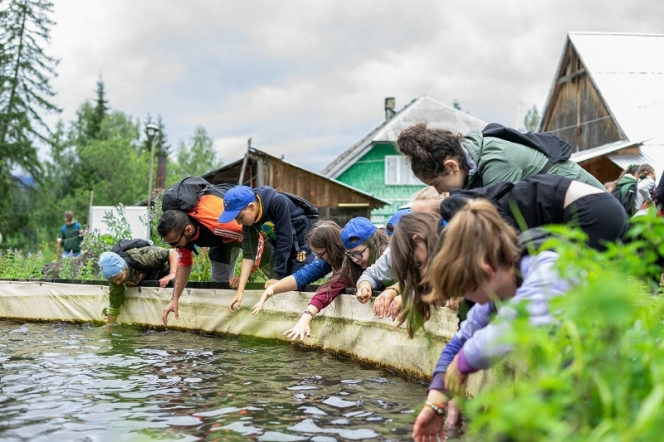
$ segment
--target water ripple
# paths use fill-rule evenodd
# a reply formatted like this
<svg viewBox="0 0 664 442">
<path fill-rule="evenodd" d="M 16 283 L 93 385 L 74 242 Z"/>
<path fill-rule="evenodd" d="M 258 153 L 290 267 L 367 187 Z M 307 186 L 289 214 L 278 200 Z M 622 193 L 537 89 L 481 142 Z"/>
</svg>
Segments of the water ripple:
<svg viewBox="0 0 664 442">
<path fill-rule="evenodd" d="M 170 331 L 139 330 L 121 326 L 109 331 L 103 327 L 57 323 L 36 324 L 0 320 L 0 416 L 0 441 L 43 441 L 66 440 L 89 441 L 124 440 L 234 440 L 331 442 L 338 440 L 408 440 L 418 406 L 425 394 L 425 387 L 327 354 L 303 350 L 299 347 L 237 337 L 227 338 Z"/>
</svg>

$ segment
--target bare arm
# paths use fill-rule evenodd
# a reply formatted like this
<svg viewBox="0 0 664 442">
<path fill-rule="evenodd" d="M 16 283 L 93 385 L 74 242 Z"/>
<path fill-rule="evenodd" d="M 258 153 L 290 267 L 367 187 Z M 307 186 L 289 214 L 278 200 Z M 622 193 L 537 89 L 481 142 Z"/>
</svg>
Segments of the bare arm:
<svg viewBox="0 0 664 442">
<path fill-rule="evenodd" d="M 259 301 L 252 309 L 252 313 L 256 316 L 261 310 L 265 302 L 272 296 L 276 294 L 297 290 L 297 283 L 295 278 L 292 275 L 282 279 L 266 288 Z"/>
<path fill-rule="evenodd" d="M 239 308 L 241 305 L 243 294 L 245 288 L 253 266 L 253 259 L 243 259 L 241 265 L 241 269 L 239 281 L 238 288 L 234 297 L 230 304 L 228 306 L 229 311 L 233 314 L 235 307 Z"/>
<path fill-rule="evenodd" d="M 306 337 L 311 337 L 310 326 L 314 316 L 319 312 L 318 308 L 312 305 L 308 305 L 306 309 L 314 315 L 304 313 L 294 327 L 290 329 L 283 333 L 283 335 L 288 337 L 293 341 L 297 340 L 298 336 L 302 341 Z"/>
<path fill-rule="evenodd" d="M 169 275 L 164 277 L 159 280 L 160 285 L 162 288 L 166 287 L 171 280 L 175 279 L 177 271 L 178 265 L 178 254 L 175 250 L 171 250 L 168 257 L 169 263 Z"/>
<path fill-rule="evenodd" d="M 168 326 L 168 313 L 173 312 L 176 320 L 179 319 L 178 304 L 179 299 L 189 279 L 192 270 L 192 266 L 176 266 L 176 272 L 173 292 L 171 300 L 162 313 L 162 319 L 164 326 Z"/>
</svg>

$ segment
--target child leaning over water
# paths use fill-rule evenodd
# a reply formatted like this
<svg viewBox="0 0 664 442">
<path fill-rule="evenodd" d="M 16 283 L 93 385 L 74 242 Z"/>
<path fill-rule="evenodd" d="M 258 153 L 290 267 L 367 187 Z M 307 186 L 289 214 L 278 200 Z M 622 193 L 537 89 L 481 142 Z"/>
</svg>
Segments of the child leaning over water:
<svg viewBox="0 0 664 442">
<path fill-rule="evenodd" d="M 293 340 L 310 336 L 310 324 L 316 314 L 331 303 L 345 288 L 354 286 L 361 273 L 382 254 L 387 245 L 387 238 L 384 232 L 378 229 L 366 218 L 358 217 L 351 219 L 342 230 L 336 223 L 329 221 L 318 222 L 309 234 L 307 240 L 312 251 L 316 256 L 316 260 L 294 274 L 283 279 L 267 288 L 253 309 L 253 314 L 258 315 L 267 299 L 275 294 L 301 289 L 324 276 L 332 270 L 333 274 L 329 281 L 318 289 L 296 325 L 283 334 Z"/>
<path fill-rule="evenodd" d="M 541 251 L 528 256 L 521 246 L 515 230 L 502 219 L 494 205 L 483 199 L 469 200 L 455 215 L 441 232 L 436 252 L 429 263 L 425 282 L 432 291 L 421 299 L 424 303 L 436 305 L 460 296 L 475 302 L 454 338 L 445 347 L 434 371 L 433 380 L 429 388 L 426 402 L 413 427 L 413 438 L 417 441 L 443 436 L 443 411 L 449 400 L 449 392 L 460 393 L 469 374 L 489 367 L 498 359 L 509 353 L 511 347 L 500 343 L 516 314 L 513 305 L 526 301 L 531 324 L 542 326 L 550 325 L 553 320 L 549 312 L 549 299 L 566 293 L 571 286 L 553 269 L 559 255 L 552 251 Z M 482 237 L 481 241 L 468 240 Z"/>
<path fill-rule="evenodd" d="M 390 248 L 388 247 L 379 259 L 363 272 L 362 276 L 358 279 L 356 296 L 359 302 L 365 303 L 370 299 L 373 291 L 396 280 L 392 268 Z M 409 201 L 408 208 L 400 210 L 388 220 L 386 229 L 388 236 L 391 240 L 395 228 L 402 216 L 412 212 L 411 208 L 416 208 L 421 204 L 428 206 L 433 204 L 436 208 L 447 194 L 441 195 L 433 186 L 427 186 L 412 195 Z M 374 305 L 374 314 L 380 318 L 390 315 L 394 321 L 400 313 L 402 302 L 398 283 L 388 287 L 375 298 Z"/>
</svg>

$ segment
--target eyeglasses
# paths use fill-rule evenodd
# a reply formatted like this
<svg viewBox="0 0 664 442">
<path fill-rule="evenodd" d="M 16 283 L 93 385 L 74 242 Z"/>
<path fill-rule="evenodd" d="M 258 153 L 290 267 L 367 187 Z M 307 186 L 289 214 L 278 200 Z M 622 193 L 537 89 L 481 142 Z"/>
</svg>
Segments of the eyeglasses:
<svg viewBox="0 0 664 442">
<path fill-rule="evenodd" d="M 167 244 L 172 247 L 178 247 L 179 244 L 185 233 L 186 229 L 186 226 L 182 231 L 182 232 L 178 240 L 174 242 L 169 242 L 165 241 L 162 237 L 161 241 L 162 243 Z"/>
<path fill-rule="evenodd" d="M 317 259 L 321 259 L 321 261 L 326 254 L 327 254 L 327 250 L 324 251 L 324 252 L 320 254 L 316 254 L 316 253 L 312 251 L 312 253 Z"/>
<path fill-rule="evenodd" d="M 364 252 L 368 249 L 367 245 L 363 250 L 354 252 L 350 252 L 346 251 L 345 254 L 347 257 L 353 260 L 361 260 L 363 257 Z"/>
</svg>

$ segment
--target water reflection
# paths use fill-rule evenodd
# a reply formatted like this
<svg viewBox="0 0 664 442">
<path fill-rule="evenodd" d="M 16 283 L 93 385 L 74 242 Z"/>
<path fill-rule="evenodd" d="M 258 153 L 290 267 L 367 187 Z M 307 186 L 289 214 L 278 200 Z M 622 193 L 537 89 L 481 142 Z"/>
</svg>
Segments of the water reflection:
<svg viewBox="0 0 664 442">
<path fill-rule="evenodd" d="M 317 352 L 305 351 L 294 345 L 283 345 L 242 338 L 220 338 L 189 333 L 146 331 L 120 326 L 109 333 L 105 328 L 55 323 L 37 324 L 0 321 L 0 417 L 0 440 L 60 441 L 65 440 L 246 440 L 265 441 L 408 440 L 415 414 L 425 394 L 425 385 L 407 382 L 384 371 L 370 369 Z"/>
</svg>

